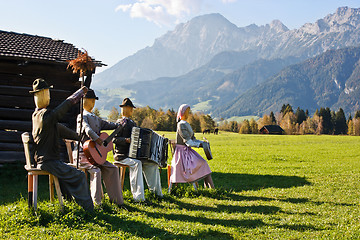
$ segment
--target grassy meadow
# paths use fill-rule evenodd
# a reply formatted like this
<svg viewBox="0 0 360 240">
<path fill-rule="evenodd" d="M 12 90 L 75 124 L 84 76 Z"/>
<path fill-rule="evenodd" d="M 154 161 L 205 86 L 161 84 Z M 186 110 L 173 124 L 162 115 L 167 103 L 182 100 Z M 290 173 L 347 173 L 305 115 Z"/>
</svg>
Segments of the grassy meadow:
<svg viewBox="0 0 360 240">
<path fill-rule="evenodd" d="M 21 165 L 0 168 L 0 239 L 7 239 L 360 239 L 360 138 L 351 136 L 315 136 L 311 135 L 297 136 L 243 135 L 222 132 L 218 135 L 206 135 L 211 144 L 214 159 L 209 162 L 217 190 L 212 190 L 201 188 L 195 192 L 189 184 L 182 184 L 176 187 L 171 194 L 167 194 L 167 182 L 165 169 L 161 172 L 164 198 L 159 200 L 147 191 L 146 196 L 151 205 L 144 205 L 133 202 L 129 188 L 128 172 L 125 181 L 124 194 L 126 209 L 111 204 L 107 199 L 91 213 L 83 211 L 79 206 L 71 202 L 66 202 L 64 210 L 60 211 L 58 202 L 51 203 L 48 199 L 48 185 L 46 177 L 40 178 L 38 211 L 34 213 L 27 208 L 27 186 L 26 173 Z M 164 132 L 166 137 L 175 138 L 175 133 Z M 203 134 L 197 134 L 198 139 L 202 138 Z"/>
</svg>

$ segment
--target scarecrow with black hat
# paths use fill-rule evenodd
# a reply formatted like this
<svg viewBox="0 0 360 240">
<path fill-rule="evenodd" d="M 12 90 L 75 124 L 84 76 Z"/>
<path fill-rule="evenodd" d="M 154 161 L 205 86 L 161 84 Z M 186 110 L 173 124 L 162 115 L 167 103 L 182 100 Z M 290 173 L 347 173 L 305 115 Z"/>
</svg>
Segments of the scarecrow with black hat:
<svg viewBox="0 0 360 240">
<path fill-rule="evenodd" d="M 157 164 L 152 162 L 143 162 L 137 159 L 129 158 L 129 149 L 131 140 L 131 136 L 132 128 L 136 126 L 135 122 L 129 118 L 132 116 L 133 110 L 135 107 L 132 102 L 129 98 L 125 98 L 120 106 L 121 108 L 122 118 L 117 121 L 119 123 L 126 123 L 120 131 L 115 137 L 114 144 L 115 142 L 115 153 L 114 157 L 115 161 L 120 163 L 124 165 L 128 165 L 130 170 L 130 185 L 133 198 L 135 202 L 141 202 L 145 201 L 144 190 L 143 176 L 144 176 L 150 191 L 155 193 L 157 196 L 162 197 L 162 192 L 159 169 Z"/>
<path fill-rule="evenodd" d="M 44 79 L 36 79 L 33 83 L 33 91 L 29 91 L 34 97 L 36 108 L 32 116 L 32 134 L 34 141 L 34 157 L 37 163 L 37 168 L 47 171 L 57 177 L 58 177 L 62 190 L 74 197 L 76 202 L 86 210 L 93 210 L 94 207 L 91 199 L 90 194 L 86 180 L 85 174 L 81 171 L 68 165 L 60 160 L 58 139 L 62 138 L 78 140 L 79 136 L 73 131 L 58 122 L 68 111 L 74 105 L 79 102 L 82 96 L 87 92 L 87 88 L 83 87 L 69 97 L 53 110 L 48 109 L 50 101 L 50 93 L 49 89 L 53 87 L 48 85 Z"/>
<path fill-rule="evenodd" d="M 103 196 L 103 192 L 101 179 L 103 179 L 110 201 L 119 205 L 123 205 L 123 200 L 122 189 L 119 176 L 119 171 L 117 167 L 111 163 L 107 161 L 103 164 L 99 166 L 96 166 L 90 163 L 84 153 L 82 147 L 80 147 L 80 151 L 79 158 L 81 167 L 86 169 L 90 174 L 90 186 L 91 196 L 95 204 L 100 205 Z M 77 121 L 77 131 L 79 135 L 81 132 L 83 137 L 81 141 L 83 143 L 89 139 L 101 145 L 103 144 L 103 140 L 99 137 L 101 130 L 109 130 L 116 129 L 119 125 L 104 120 L 92 113 L 95 103 L 98 98 L 93 90 L 90 88 L 84 98 L 83 105 L 83 123 L 81 124 L 81 115 L 79 114 Z M 77 156 L 77 149 L 75 149 L 72 155 Z M 82 130 L 79 129 L 82 124 Z"/>
</svg>

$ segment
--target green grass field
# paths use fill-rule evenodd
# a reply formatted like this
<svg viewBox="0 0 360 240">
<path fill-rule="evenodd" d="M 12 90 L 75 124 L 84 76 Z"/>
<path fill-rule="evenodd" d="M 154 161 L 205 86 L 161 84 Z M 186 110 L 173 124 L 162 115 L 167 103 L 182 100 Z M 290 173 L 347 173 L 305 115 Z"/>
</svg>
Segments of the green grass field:
<svg viewBox="0 0 360 240">
<path fill-rule="evenodd" d="M 121 209 L 105 200 L 101 207 L 97 207 L 94 213 L 87 213 L 74 203 L 66 202 L 64 211 L 60 211 L 58 203 L 50 203 L 48 199 L 47 177 L 40 179 L 40 201 L 36 215 L 27 209 L 27 188 L 26 173 L 21 166 L 1 169 L 0 184 L 0 238 L 5 239 L 360 239 L 360 154 L 360 138 L 351 136 L 290 136 L 244 135 L 221 132 L 218 136 L 210 135 L 206 136 L 210 141 L 214 159 L 209 161 L 217 190 L 200 189 L 196 193 L 190 185 L 184 184 L 177 187 L 172 195 L 166 193 L 167 180 L 165 170 L 161 173 L 165 199 L 159 200 L 147 192 L 147 197 L 152 205 L 141 205 L 133 202 L 129 191 L 128 174 L 126 175 L 124 196 L 127 209 Z M 176 133 L 164 133 L 167 137 L 174 138 Z M 202 139 L 202 134 L 197 134 L 198 139 Z"/>
</svg>

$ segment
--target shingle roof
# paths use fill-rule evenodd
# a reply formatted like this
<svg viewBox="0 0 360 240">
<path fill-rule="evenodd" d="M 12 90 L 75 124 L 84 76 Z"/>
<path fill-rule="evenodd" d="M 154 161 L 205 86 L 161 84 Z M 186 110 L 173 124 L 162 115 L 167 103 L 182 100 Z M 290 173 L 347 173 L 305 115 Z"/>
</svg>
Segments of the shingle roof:
<svg viewBox="0 0 360 240">
<path fill-rule="evenodd" d="M 270 132 L 283 132 L 284 130 L 278 125 L 266 125 L 262 127 L 265 128 Z"/>
<path fill-rule="evenodd" d="M 55 61 L 66 62 L 66 60 L 71 60 L 77 58 L 79 50 L 71 44 L 63 42 L 63 40 L 56 40 L 46 37 L 11 32 L 1 31 L 0 29 L 0 56 L 13 57 L 21 57 L 25 58 L 42 60 Z M 101 62 L 96 61 L 96 66 L 102 66 Z"/>
</svg>

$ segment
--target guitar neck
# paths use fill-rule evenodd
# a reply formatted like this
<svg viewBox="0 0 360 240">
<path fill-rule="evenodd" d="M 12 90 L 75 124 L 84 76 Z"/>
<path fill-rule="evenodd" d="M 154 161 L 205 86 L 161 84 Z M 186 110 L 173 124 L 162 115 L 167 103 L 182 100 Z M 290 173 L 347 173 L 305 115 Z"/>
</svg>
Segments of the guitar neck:
<svg viewBox="0 0 360 240">
<path fill-rule="evenodd" d="M 112 132 L 110 136 L 105 139 L 104 142 L 105 142 L 109 143 L 119 131 L 121 128 L 121 126 L 120 126 Z"/>
<path fill-rule="evenodd" d="M 117 127 L 111 134 L 111 135 L 104 140 L 104 143 L 106 143 L 106 146 L 111 140 L 112 142 L 112 140 L 117 133 L 122 129 L 124 123 L 123 123 Z"/>
</svg>

